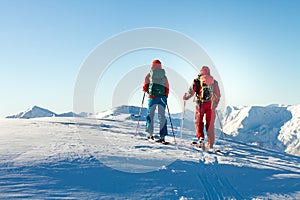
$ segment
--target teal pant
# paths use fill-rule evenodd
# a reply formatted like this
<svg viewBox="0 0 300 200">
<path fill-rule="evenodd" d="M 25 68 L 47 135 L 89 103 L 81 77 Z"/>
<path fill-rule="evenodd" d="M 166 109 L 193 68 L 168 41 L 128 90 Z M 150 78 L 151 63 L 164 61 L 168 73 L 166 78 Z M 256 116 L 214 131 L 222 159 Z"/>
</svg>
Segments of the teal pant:
<svg viewBox="0 0 300 200">
<path fill-rule="evenodd" d="M 156 108 L 158 108 L 158 118 L 160 130 L 159 133 L 161 138 L 164 138 L 167 134 L 168 136 L 167 127 L 167 123 L 165 115 L 165 110 L 167 103 L 167 97 L 165 96 L 161 96 L 163 97 L 149 98 L 148 101 L 148 107 L 146 121 L 146 132 L 147 132 L 151 135 L 153 134 L 154 120 L 153 121 Z"/>
</svg>

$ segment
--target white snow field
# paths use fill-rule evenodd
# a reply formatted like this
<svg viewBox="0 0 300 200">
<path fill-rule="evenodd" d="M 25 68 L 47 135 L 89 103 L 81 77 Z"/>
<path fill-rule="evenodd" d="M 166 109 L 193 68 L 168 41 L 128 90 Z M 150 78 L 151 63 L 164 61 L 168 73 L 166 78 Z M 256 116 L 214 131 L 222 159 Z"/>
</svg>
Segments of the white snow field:
<svg viewBox="0 0 300 200">
<path fill-rule="evenodd" d="M 180 113 L 172 117 L 177 143 L 175 145 L 170 126 L 168 126 L 169 134 L 166 140 L 170 142 L 168 146 L 145 140 L 144 130 L 145 126 L 145 110 L 143 110 L 138 133 L 136 136 L 137 118 L 130 114 L 138 114 L 139 108 L 127 106 L 122 106 L 96 115 L 91 118 L 57 117 L 49 117 L 25 119 L 0 119 L 0 199 L 152 199 L 300 199 L 300 163 L 299 150 L 299 106 L 286 106 L 274 105 L 265 107 L 229 107 L 219 115 L 222 119 L 224 134 L 220 130 L 216 130 L 217 143 L 215 148 L 222 151 L 218 153 L 206 152 L 194 149 L 190 146 L 190 142 L 195 138 L 193 128 L 193 119 L 188 112 L 181 140 L 180 137 Z"/>
</svg>

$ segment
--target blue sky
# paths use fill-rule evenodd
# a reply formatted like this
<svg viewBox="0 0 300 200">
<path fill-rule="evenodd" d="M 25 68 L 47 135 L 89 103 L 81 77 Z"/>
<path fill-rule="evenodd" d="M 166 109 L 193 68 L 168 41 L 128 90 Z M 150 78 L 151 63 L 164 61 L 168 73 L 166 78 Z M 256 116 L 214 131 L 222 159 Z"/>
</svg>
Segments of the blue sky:
<svg viewBox="0 0 300 200">
<path fill-rule="evenodd" d="M 225 91 L 226 104 L 237 105 L 299 104 L 300 96 L 296 87 L 300 85 L 300 63 L 299 59 L 300 51 L 300 1 L 294 0 L 262 0 L 179 1 L 103 1 L 31 0 L 0 0 L 0 68 L 1 92 L 0 117 L 16 113 L 34 105 L 42 106 L 59 113 L 72 110 L 74 86 L 81 66 L 90 53 L 102 42 L 114 35 L 133 29 L 147 27 L 159 27 L 174 30 L 186 35 L 202 46 L 214 62 L 222 79 Z M 148 63 L 152 61 L 152 57 L 146 55 L 143 63 Z M 102 111 L 100 96 L 96 109 Z M 165 65 L 175 64 L 171 59 L 166 59 Z"/>
</svg>

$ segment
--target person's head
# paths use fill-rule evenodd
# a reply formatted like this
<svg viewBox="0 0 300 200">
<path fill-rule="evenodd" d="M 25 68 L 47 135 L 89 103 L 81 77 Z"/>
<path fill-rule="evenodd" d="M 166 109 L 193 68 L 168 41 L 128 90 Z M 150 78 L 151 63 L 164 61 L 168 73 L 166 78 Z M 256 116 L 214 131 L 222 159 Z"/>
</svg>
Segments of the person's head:
<svg viewBox="0 0 300 200">
<path fill-rule="evenodd" d="M 161 69 L 162 67 L 161 66 L 161 62 L 158 60 L 153 60 L 152 64 L 151 69 L 159 69 L 157 68 Z"/>
<path fill-rule="evenodd" d="M 210 71 L 209 67 L 205 66 L 203 66 L 200 71 L 200 75 L 210 75 Z"/>
</svg>

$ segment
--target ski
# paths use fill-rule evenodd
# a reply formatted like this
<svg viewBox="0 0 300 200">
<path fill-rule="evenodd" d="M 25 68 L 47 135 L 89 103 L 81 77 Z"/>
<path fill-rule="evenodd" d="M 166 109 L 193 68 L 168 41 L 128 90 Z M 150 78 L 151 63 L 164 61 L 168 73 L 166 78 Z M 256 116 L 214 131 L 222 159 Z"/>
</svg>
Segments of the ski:
<svg viewBox="0 0 300 200">
<path fill-rule="evenodd" d="M 214 153 L 221 154 L 221 150 L 217 149 L 209 149 L 205 151 L 208 153 Z"/>
<path fill-rule="evenodd" d="M 220 153 L 218 154 L 222 153 L 220 149 L 209 148 L 205 148 L 204 144 L 202 147 L 199 147 L 197 142 L 193 141 L 191 144 L 192 148 L 198 151 L 201 151 L 209 153 Z"/>
<path fill-rule="evenodd" d="M 194 141 L 193 140 L 192 145 L 193 147 L 198 148 L 204 151 L 206 151 L 205 145 L 203 143 L 201 147 L 199 146 L 198 142 Z"/>
<path fill-rule="evenodd" d="M 157 143 L 160 143 L 164 145 L 169 145 L 171 143 L 169 142 L 163 141 L 165 142 L 163 142 L 159 139 L 154 141 Z"/>
<path fill-rule="evenodd" d="M 132 117 L 136 118 L 140 118 L 142 116 L 138 114 L 131 114 Z"/>
<path fill-rule="evenodd" d="M 164 142 L 163 143 L 157 135 L 153 136 L 150 136 L 152 137 L 148 136 L 145 138 L 145 139 L 151 142 L 160 143 L 164 145 L 170 145 L 171 143 L 166 141 Z"/>
</svg>

